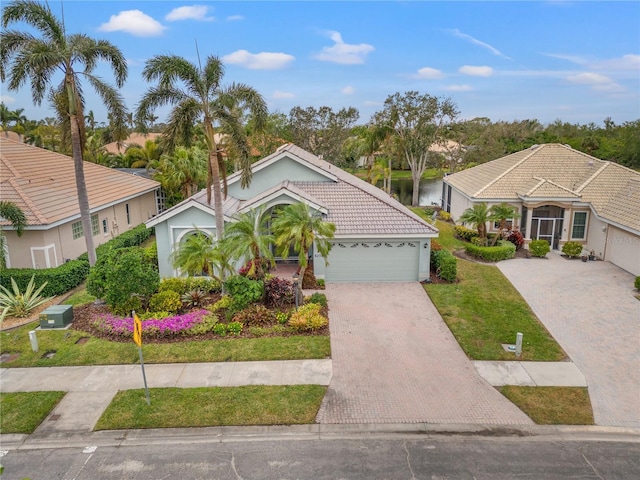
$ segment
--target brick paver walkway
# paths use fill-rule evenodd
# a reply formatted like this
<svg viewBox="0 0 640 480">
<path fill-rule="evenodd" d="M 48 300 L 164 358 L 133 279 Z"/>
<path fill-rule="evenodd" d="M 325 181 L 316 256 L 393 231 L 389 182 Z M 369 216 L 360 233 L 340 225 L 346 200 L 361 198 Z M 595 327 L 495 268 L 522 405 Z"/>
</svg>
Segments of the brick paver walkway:
<svg viewBox="0 0 640 480">
<path fill-rule="evenodd" d="M 419 283 L 396 283 L 382 284 L 370 283 L 366 284 L 328 284 L 325 292 L 329 300 L 333 369 L 333 377 L 317 418 L 319 423 L 413 423 L 417 422 L 471 424 L 532 424 L 531 420 L 480 377 L 457 343 Z"/>
<path fill-rule="evenodd" d="M 633 295 L 633 276 L 608 262 L 582 262 L 578 260 L 566 260 L 556 253 L 552 252 L 547 255 L 548 259 L 518 259 L 501 262 L 497 265 L 520 292 L 538 317 L 564 349 L 586 378 L 596 424 L 604 426 L 640 427 L 640 303 Z"/>
</svg>

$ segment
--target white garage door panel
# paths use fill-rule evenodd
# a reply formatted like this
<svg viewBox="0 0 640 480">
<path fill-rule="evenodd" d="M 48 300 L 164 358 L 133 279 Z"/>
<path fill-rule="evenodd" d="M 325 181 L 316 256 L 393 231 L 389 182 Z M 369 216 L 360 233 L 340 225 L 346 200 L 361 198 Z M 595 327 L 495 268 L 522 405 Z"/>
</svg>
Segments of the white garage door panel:
<svg viewBox="0 0 640 480">
<path fill-rule="evenodd" d="M 329 256 L 329 265 L 326 269 L 326 281 L 341 282 L 369 281 L 373 282 L 396 281 L 417 281 L 418 275 L 420 242 L 335 242 Z"/>
<path fill-rule="evenodd" d="M 609 230 L 609 243 L 606 260 L 608 260 L 612 263 L 637 276 L 640 276 L 640 242 L 639 237 L 610 225 Z"/>
</svg>

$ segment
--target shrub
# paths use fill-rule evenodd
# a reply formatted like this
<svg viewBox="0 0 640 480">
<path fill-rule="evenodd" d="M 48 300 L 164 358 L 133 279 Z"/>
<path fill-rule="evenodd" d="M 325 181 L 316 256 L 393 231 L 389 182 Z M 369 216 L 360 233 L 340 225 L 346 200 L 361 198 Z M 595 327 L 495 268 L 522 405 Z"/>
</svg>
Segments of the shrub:
<svg viewBox="0 0 640 480">
<path fill-rule="evenodd" d="M 523 247 L 525 242 L 522 233 L 518 230 L 511 230 L 507 238 L 507 240 L 515 245 L 517 251 L 518 250 L 519 250 Z"/>
<path fill-rule="evenodd" d="M 431 250 L 434 251 L 438 251 L 442 249 L 442 246 L 434 239 L 432 239 L 431 242 Z"/>
<path fill-rule="evenodd" d="M 185 280 L 186 287 L 186 291 L 181 293 L 193 290 L 201 290 L 207 293 L 220 293 L 222 289 L 222 286 L 220 282 L 210 277 L 202 276 L 194 276 L 192 277 L 187 277 Z"/>
<path fill-rule="evenodd" d="M 471 244 L 481 247 L 486 247 L 488 244 L 488 239 L 475 236 L 471 238 Z"/>
<path fill-rule="evenodd" d="M 139 312 L 143 312 L 143 304 L 142 299 L 138 296 L 133 295 L 119 304 L 118 307 L 113 309 L 115 313 L 122 315 L 130 315 L 132 311 Z"/>
<path fill-rule="evenodd" d="M 301 306 L 297 311 L 292 314 L 289 320 L 289 326 L 298 331 L 311 331 L 319 329 L 327 325 L 328 321 L 325 317 L 321 315 L 321 305 L 312 303 Z"/>
<path fill-rule="evenodd" d="M 235 321 L 228 323 L 227 326 L 227 332 L 233 335 L 240 335 L 243 329 L 243 327 L 242 323 Z"/>
<path fill-rule="evenodd" d="M 187 308 L 192 308 L 201 306 L 206 298 L 206 294 L 201 290 L 197 289 L 186 293 L 181 296 L 181 300 Z"/>
<path fill-rule="evenodd" d="M 42 291 L 46 286 L 46 282 L 36 289 L 35 290 L 34 275 L 22 294 L 16 282 L 12 278 L 12 291 L 0 285 L 0 308 L 2 308 L 0 315 L 0 322 L 7 316 L 26 317 L 35 308 L 47 302 L 51 298 L 41 296 Z"/>
<path fill-rule="evenodd" d="M 474 244 L 469 244 L 465 245 L 465 250 L 468 254 L 481 259 L 492 262 L 495 262 L 512 258 L 515 254 L 516 249 L 515 245 L 510 242 L 500 240 L 496 246 L 478 246 Z"/>
<path fill-rule="evenodd" d="M 326 295 L 317 292 L 305 298 L 305 303 L 312 303 L 321 305 L 323 307 L 327 307 L 327 300 Z"/>
<path fill-rule="evenodd" d="M 150 319 L 155 319 L 157 320 L 172 316 L 171 312 L 163 311 L 150 311 L 148 312 L 143 312 L 137 313 L 140 320 L 142 321 Z"/>
<path fill-rule="evenodd" d="M 221 323 L 215 323 L 213 326 L 213 332 L 217 335 L 225 337 L 227 333 L 227 324 Z"/>
<path fill-rule="evenodd" d="M 438 213 L 439 218 L 444 221 L 448 221 L 451 220 L 451 215 L 450 213 L 443 210 L 440 210 Z"/>
<path fill-rule="evenodd" d="M 233 303 L 233 299 L 228 295 L 224 295 L 216 302 L 212 305 L 211 305 L 206 308 L 212 312 L 218 312 L 222 310 L 225 310 L 231 307 Z"/>
<path fill-rule="evenodd" d="M 248 332 L 253 336 L 258 337 L 262 337 L 270 335 L 274 331 L 270 328 L 260 327 L 249 327 Z"/>
<path fill-rule="evenodd" d="M 635 277 L 634 286 L 636 290 L 640 290 L 640 276 L 636 276 L 638 277 Z"/>
<path fill-rule="evenodd" d="M 246 277 L 238 275 L 229 278 L 225 283 L 226 292 L 233 298 L 233 307 L 237 311 L 241 310 L 250 304 L 261 300 L 264 294 L 264 287 L 261 281 L 252 280 Z"/>
<path fill-rule="evenodd" d="M 470 229 L 462 225 L 455 225 L 454 228 L 455 235 L 459 238 L 466 241 L 470 242 L 472 238 L 478 236 L 478 230 Z"/>
<path fill-rule="evenodd" d="M 316 282 L 318 288 L 323 289 L 325 288 L 325 280 L 323 279 L 317 279 Z"/>
<path fill-rule="evenodd" d="M 293 282 L 286 279 L 275 277 L 267 279 L 264 283 L 265 297 L 265 303 L 267 306 L 279 308 L 293 304 L 295 301 L 295 291 Z"/>
<path fill-rule="evenodd" d="M 201 321 L 193 325 L 187 330 L 184 331 L 184 334 L 189 335 L 200 335 L 208 333 L 214 331 L 214 327 L 217 325 L 219 320 L 217 315 L 210 313 L 202 317 Z"/>
<path fill-rule="evenodd" d="M 172 277 L 170 278 L 165 278 L 161 280 L 158 290 L 158 292 L 171 291 L 178 293 L 180 296 L 188 292 L 187 278 L 181 277 Z"/>
<path fill-rule="evenodd" d="M 179 334 L 183 334 L 195 325 L 201 322 L 204 317 L 209 314 L 205 309 L 182 315 L 171 316 L 160 319 L 152 318 L 142 321 L 142 331 L 143 335 L 149 335 L 157 337 L 164 337 Z M 110 314 L 105 314 L 96 316 L 92 324 L 95 328 L 103 332 L 123 336 L 131 336 L 133 333 L 133 319 L 129 317 L 124 318 Z"/>
<path fill-rule="evenodd" d="M 529 249 L 532 256 L 541 258 L 545 257 L 550 250 L 550 246 L 548 242 L 544 240 L 532 240 L 529 245 Z"/>
<path fill-rule="evenodd" d="M 581 243 L 573 241 L 569 241 L 564 244 L 562 248 L 562 252 L 570 258 L 574 258 L 579 257 L 583 249 L 583 247 Z"/>
<path fill-rule="evenodd" d="M 450 282 L 455 282 L 457 275 L 457 258 L 447 250 L 431 250 L 431 267 L 438 277 L 443 280 Z"/>
<path fill-rule="evenodd" d="M 270 325 L 276 321 L 276 314 L 262 305 L 252 305 L 233 315 L 233 321 L 241 323 L 245 325 L 258 326 Z"/>
<path fill-rule="evenodd" d="M 149 306 L 152 311 L 167 311 L 173 314 L 177 313 L 182 306 L 181 296 L 176 292 L 168 290 L 154 294 L 149 301 Z"/>
<path fill-rule="evenodd" d="M 238 270 L 238 274 L 242 276 L 248 277 L 252 279 L 256 279 L 255 272 L 256 268 L 254 268 L 254 264 L 255 260 L 251 258 L 247 263 Z M 269 260 L 265 258 L 261 258 L 262 268 L 263 272 L 269 272 L 271 268 L 271 264 Z M 249 275 L 252 270 L 253 274 Z"/>
<path fill-rule="evenodd" d="M 36 285 L 47 284 L 40 294 L 45 297 L 51 297 L 61 295 L 69 291 L 84 282 L 90 270 L 88 260 L 71 260 L 57 267 L 45 269 L 7 268 L 0 270 L 0 285 L 8 289 L 12 288 L 11 278 L 14 279 L 20 291 L 24 291 L 27 287 L 31 278 L 34 277 L 34 281 Z"/>
<path fill-rule="evenodd" d="M 284 325 L 287 323 L 291 315 L 291 311 L 281 311 L 276 313 L 276 319 L 279 324 Z"/>
</svg>

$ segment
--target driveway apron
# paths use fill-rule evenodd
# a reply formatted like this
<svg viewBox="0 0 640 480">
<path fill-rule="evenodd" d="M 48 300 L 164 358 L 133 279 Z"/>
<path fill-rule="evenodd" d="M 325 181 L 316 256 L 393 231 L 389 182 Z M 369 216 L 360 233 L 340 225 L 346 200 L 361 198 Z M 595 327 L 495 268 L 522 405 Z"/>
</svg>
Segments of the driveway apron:
<svg viewBox="0 0 640 480">
<path fill-rule="evenodd" d="M 391 423 L 508 424 L 532 424 L 530 419 L 479 376 L 419 283 L 355 283 L 351 284 L 328 284 L 325 291 L 330 305 L 330 324 L 333 366 L 333 377 L 317 418 L 318 423 Z"/>
<path fill-rule="evenodd" d="M 583 262 L 579 260 L 568 260 L 551 251 L 545 259 L 516 259 L 498 263 L 498 267 L 518 290 L 541 321 L 567 353 L 586 378 L 596 424 L 601 426 L 640 427 L 640 303 L 634 296 L 632 275 L 608 262 L 599 261 Z"/>
</svg>

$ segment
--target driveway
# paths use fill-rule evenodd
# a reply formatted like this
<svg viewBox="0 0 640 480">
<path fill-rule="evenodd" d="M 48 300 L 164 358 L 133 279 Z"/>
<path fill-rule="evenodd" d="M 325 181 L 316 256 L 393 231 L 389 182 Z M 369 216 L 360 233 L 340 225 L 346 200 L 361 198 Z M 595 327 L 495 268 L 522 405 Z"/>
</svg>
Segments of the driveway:
<svg viewBox="0 0 640 480">
<path fill-rule="evenodd" d="M 388 423 L 521 424 L 533 424 L 529 418 L 478 375 L 474 367 L 463 352 L 419 283 L 374 283 L 334 284 L 328 283 L 325 292 L 329 301 L 333 372 L 333 377 L 317 418 L 318 423 Z"/>
<path fill-rule="evenodd" d="M 552 251 L 547 255 L 548 259 L 516 259 L 498 263 L 498 267 L 519 291 L 541 321 L 560 344 L 584 375 L 587 381 L 596 424 L 604 426 L 640 427 L 640 302 L 633 295 L 633 276 L 608 262 L 582 262 L 578 260 L 567 260 Z"/>
</svg>

